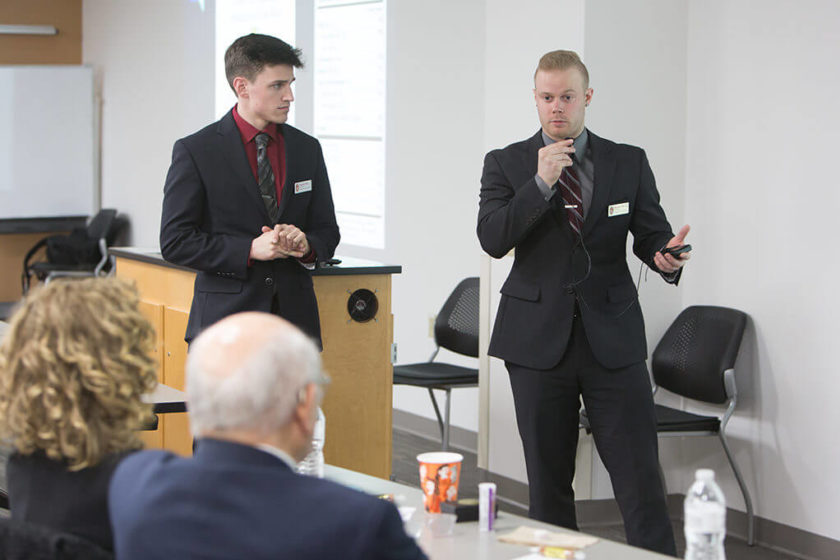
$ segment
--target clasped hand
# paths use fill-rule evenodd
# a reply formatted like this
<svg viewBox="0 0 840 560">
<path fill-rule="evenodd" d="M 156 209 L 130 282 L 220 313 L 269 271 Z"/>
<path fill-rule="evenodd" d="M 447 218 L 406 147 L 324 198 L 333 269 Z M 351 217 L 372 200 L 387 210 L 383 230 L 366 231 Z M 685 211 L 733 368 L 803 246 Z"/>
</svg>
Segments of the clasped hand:
<svg viewBox="0 0 840 560">
<path fill-rule="evenodd" d="M 263 225 L 261 235 L 253 240 L 250 255 L 250 259 L 265 261 L 281 258 L 301 258 L 309 252 L 310 248 L 306 234 L 294 225 L 286 224 L 277 224 L 273 229 Z"/>
</svg>

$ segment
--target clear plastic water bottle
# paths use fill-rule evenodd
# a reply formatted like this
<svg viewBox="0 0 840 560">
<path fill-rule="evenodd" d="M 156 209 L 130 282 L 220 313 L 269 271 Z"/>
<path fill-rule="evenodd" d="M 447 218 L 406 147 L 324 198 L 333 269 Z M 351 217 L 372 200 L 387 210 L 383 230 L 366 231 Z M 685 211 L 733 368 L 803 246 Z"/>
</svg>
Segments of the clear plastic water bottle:
<svg viewBox="0 0 840 560">
<path fill-rule="evenodd" d="M 312 448 L 308 455 L 298 464 L 298 473 L 320 478 L 324 478 L 324 456 L 323 451 L 325 440 L 325 416 L 320 406 L 318 409 L 318 416 L 313 431 Z"/>
<path fill-rule="evenodd" d="M 726 506 L 723 493 L 715 481 L 714 471 L 710 469 L 697 469 L 695 476 L 695 481 L 689 489 L 687 493 L 684 505 L 684 530 L 686 541 L 686 547 L 685 560 L 725 560 L 725 553 L 724 549 Z"/>
</svg>

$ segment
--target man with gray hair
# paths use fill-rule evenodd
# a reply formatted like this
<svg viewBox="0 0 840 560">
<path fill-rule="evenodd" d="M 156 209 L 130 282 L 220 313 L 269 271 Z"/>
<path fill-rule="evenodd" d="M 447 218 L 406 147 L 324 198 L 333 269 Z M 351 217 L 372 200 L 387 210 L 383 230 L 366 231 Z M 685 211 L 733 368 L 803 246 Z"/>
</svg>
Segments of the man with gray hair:
<svg viewBox="0 0 840 560">
<path fill-rule="evenodd" d="M 295 474 L 295 464 L 308 454 L 325 380 L 317 346 L 297 328 L 273 314 L 250 312 L 231 315 L 204 331 L 193 343 L 187 362 L 187 397 L 192 431 L 198 441 L 194 457 L 184 458 L 165 451 L 143 451 L 122 461 L 111 481 L 109 503 L 117 557 L 122 559 L 219 558 L 295 558 L 421 559 L 426 557 L 405 531 L 394 505 L 328 481 Z"/>
</svg>

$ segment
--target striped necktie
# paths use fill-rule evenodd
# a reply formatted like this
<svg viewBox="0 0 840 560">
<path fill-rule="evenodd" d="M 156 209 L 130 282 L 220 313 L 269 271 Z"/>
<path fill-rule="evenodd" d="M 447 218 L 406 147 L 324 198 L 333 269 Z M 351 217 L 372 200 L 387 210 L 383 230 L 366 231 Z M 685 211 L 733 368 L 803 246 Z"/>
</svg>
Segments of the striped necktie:
<svg viewBox="0 0 840 560">
<path fill-rule="evenodd" d="M 561 195 L 566 211 L 570 226 L 580 237 L 583 223 L 583 204 L 581 188 L 577 173 L 573 166 L 569 166 L 564 168 L 559 179 L 561 187 Z"/>
<path fill-rule="evenodd" d="M 272 225 L 278 222 L 279 216 L 279 212 L 275 182 L 275 177 L 267 153 L 267 145 L 270 138 L 267 133 L 261 132 L 255 138 L 257 149 L 257 167 L 258 183 L 261 196 L 271 221 Z"/>
</svg>

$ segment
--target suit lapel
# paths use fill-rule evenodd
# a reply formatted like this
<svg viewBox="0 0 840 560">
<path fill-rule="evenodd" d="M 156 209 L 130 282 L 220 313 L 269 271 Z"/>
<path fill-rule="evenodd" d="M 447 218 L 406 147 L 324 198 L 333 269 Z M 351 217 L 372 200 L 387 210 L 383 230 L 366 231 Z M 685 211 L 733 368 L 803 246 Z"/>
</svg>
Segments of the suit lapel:
<svg viewBox="0 0 840 560">
<path fill-rule="evenodd" d="M 261 213 L 265 224 L 269 224 L 270 219 L 260 194 L 258 185 L 251 169 L 239 130 L 236 125 L 232 112 L 228 112 L 219 122 L 217 132 L 221 136 L 222 150 L 231 168 L 237 183 L 246 191 Z"/>
<path fill-rule="evenodd" d="M 592 200 L 583 227 L 583 235 L 585 236 L 591 231 L 598 220 L 606 215 L 606 208 L 614 178 L 616 163 L 612 144 L 595 135 L 589 131 L 589 140 L 592 152 L 594 168 L 594 184 Z"/>
<path fill-rule="evenodd" d="M 283 142 L 285 153 L 285 179 L 281 195 L 281 199 L 278 203 L 279 210 L 278 214 L 280 222 L 282 222 L 282 216 L 284 211 L 291 200 L 294 178 L 291 172 L 291 162 L 296 161 L 300 161 L 300 156 L 298 152 L 299 146 L 295 143 L 289 141 L 288 135 L 285 134 L 286 124 L 278 125 L 278 133 L 283 135 Z"/>
</svg>

